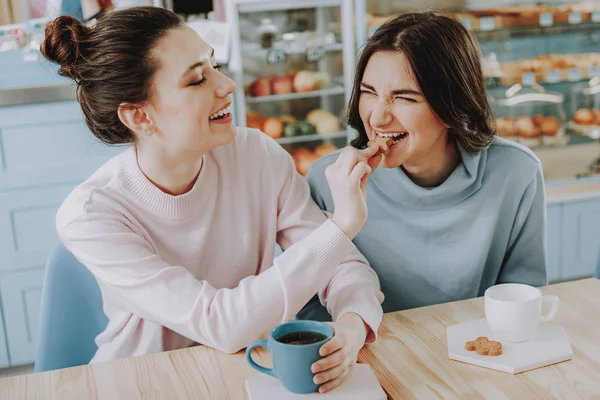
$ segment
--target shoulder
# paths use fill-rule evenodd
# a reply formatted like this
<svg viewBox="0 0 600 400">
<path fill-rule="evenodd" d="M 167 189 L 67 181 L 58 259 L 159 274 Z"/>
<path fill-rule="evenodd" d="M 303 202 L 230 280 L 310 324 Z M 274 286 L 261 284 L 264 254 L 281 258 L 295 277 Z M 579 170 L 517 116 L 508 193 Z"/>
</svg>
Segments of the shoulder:
<svg viewBox="0 0 600 400">
<path fill-rule="evenodd" d="M 65 228 L 76 221 L 81 220 L 89 214 L 103 209 L 110 210 L 110 198 L 116 198 L 119 191 L 118 184 L 120 166 L 128 150 L 113 158 L 100 167 L 92 176 L 80 184 L 68 195 L 59 208 L 56 215 L 56 227 L 59 234 Z"/>
<path fill-rule="evenodd" d="M 494 165 L 497 163 L 511 166 L 511 169 L 516 168 L 524 168 L 533 172 L 541 169 L 541 162 L 534 152 L 525 146 L 505 139 L 500 137 L 495 137 L 492 143 L 488 149 L 488 160 Z"/>
<path fill-rule="evenodd" d="M 527 193 L 533 193 L 543 197 L 545 192 L 545 185 L 541 161 L 530 149 L 522 145 L 502 138 L 496 137 L 487 151 L 488 152 L 485 171 L 484 182 L 491 190 L 497 192 L 498 188 L 503 188 L 504 197 L 513 199 L 516 202 L 520 202 Z"/>
</svg>

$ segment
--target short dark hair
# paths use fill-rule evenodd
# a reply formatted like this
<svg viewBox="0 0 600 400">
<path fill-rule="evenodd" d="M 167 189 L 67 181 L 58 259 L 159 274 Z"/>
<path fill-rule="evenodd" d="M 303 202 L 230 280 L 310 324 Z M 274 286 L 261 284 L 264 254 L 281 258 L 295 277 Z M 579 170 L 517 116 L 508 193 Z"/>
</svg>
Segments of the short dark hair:
<svg viewBox="0 0 600 400">
<path fill-rule="evenodd" d="M 50 22 L 45 29 L 45 38 L 40 49 L 45 58 L 60 65 L 59 74 L 72 79 L 77 83 L 77 97 L 83 111 L 87 125 L 95 136 L 106 144 L 131 143 L 134 138 L 132 132 L 120 121 L 117 111 L 121 103 L 142 103 L 149 98 L 151 90 L 151 79 L 158 68 L 158 63 L 151 54 L 156 42 L 165 35 L 169 30 L 183 26 L 182 20 L 170 10 L 154 7 L 135 7 L 109 13 L 100 18 L 95 27 L 89 28 L 70 16 L 61 16 Z"/>
<path fill-rule="evenodd" d="M 440 119 L 450 127 L 447 133 L 467 151 L 473 153 L 485 150 L 493 140 L 494 132 L 491 126 L 491 112 L 486 93 L 486 85 L 476 40 L 464 26 L 456 19 L 431 12 L 403 14 L 393 18 L 381 26 L 366 43 L 357 63 L 352 93 L 348 111 L 348 124 L 357 130 L 359 134 L 352 142 L 353 147 L 364 148 L 369 140 L 359 114 L 360 85 L 368 62 L 373 54 L 380 51 L 402 52 L 410 63 L 415 79 L 428 103 Z"/>
</svg>

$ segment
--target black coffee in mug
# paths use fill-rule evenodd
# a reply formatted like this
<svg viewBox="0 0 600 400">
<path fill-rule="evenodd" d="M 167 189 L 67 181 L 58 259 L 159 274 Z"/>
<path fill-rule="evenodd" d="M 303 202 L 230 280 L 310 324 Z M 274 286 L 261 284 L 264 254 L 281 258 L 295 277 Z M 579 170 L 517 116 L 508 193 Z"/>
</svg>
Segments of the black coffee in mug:
<svg viewBox="0 0 600 400">
<path fill-rule="evenodd" d="M 303 345 L 315 343 L 325 340 L 327 336 L 319 332 L 311 331 L 298 331 L 286 333 L 276 338 L 276 340 L 281 343 L 295 345 Z"/>
</svg>

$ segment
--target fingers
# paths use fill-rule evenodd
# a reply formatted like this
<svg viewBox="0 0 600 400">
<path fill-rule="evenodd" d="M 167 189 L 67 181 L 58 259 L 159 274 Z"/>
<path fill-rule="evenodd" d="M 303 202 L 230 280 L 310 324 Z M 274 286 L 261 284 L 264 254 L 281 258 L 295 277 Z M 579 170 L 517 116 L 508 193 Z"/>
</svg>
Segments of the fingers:
<svg viewBox="0 0 600 400">
<path fill-rule="evenodd" d="M 343 335 L 336 333 L 335 332 L 333 338 L 327 342 L 320 347 L 319 354 L 321 357 L 325 357 L 335 352 L 343 347 L 345 343 L 345 339 Z"/>
<path fill-rule="evenodd" d="M 349 374 L 351 370 L 351 368 L 346 368 L 342 374 L 337 378 L 324 384 L 319 387 L 319 393 L 323 394 L 332 390 L 339 386 L 346 379 Z"/>
<path fill-rule="evenodd" d="M 351 180 L 359 183 L 364 184 L 372 172 L 372 168 L 365 162 L 359 162 L 352 171 L 350 175 Z"/>
<path fill-rule="evenodd" d="M 349 176 L 353 168 L 359 160 L 359 154 L 357 150 L 351 147 L 346 147 L 341 153 L 336 163 L 338 163 L 340 168 Z"/>
<path fill-rule="evenodd" d="M 379 152 L 379 146 L 373 143 L 363 150 L 358 150 L 350 146 L 345 148 L 340 154 L 335 164 L 343 171 L 347 174 L 350 175 L 357 163 L 364 162 L 368 164 L 372 171 L 376 169 L 382 158 L 382 156 Z"/>
<path fill-rule="evenodd" d="M 338 350 L 326 357 L 314 363 L 311 368 L 311 371 L 316 374 L 317 373 L 328 370 L 337 366 L 343 363 L 344 359 L 344 354 L 342 350 Z"/>
<path fill-rule="evenodd" d="M 378 144 L 376 143 L 370 143 L 367 148 L 366 147 L 365 149 L 358 151 L 367 158 L 371 158 L 377 154 L 380 148 Z"/>
<path fill-rule="evenodd" d="M 338 378 L 345 372 L 346 368 L 346 364 L 340 364 L 335 367 L 327 370 L 314 376 L 313 381 L 315 384 L 320 385 L 331 381 Z"/>
</svg>

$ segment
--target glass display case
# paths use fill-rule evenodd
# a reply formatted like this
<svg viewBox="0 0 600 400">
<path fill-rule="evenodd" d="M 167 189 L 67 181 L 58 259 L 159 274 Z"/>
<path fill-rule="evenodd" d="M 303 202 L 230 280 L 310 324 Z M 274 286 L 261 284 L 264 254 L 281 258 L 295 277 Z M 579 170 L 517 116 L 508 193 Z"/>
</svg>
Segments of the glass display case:
<svg viewBox="0 0 600 400">
<path fill-rule="evenodd" d="M 293 155 L 299 173 L 306 174 L 313 160 L 346 145 L 354 130 L 344 125 L 346 106 L 350 98 L 355 50 L 353 0 L 309 0 L 300 2 L 288 0 L 228 0 L 226 4 L 227 20 L 231 23 L 232 31 L 231 54 L 228 69 L 236 84 L 234 97 L 236 124 L 261 130 L 274 139 Z"/>
<path fill-rule="evenodd" d="M 587 82 L 571 86 L 571 112 L 572 118 L 569 124 L 570 129 L 575 133 L 585 135 L 595 139 L 600 139 L 600 77 L 596 77 Z"/>
<path fill-rule="evenodd" d="M 566 143 L 565 128 L 564 96 L 560 93 L 547 91 L 537 83 L 530 87 L 525 87 L 520 84 L 517 84 L 507 90 L 502 97 L 495 97 L 490 100 L 495 113 L 495 127 L 498 135 L 532 148 L 542 145 L 558 145 Z"/>
</svg>

